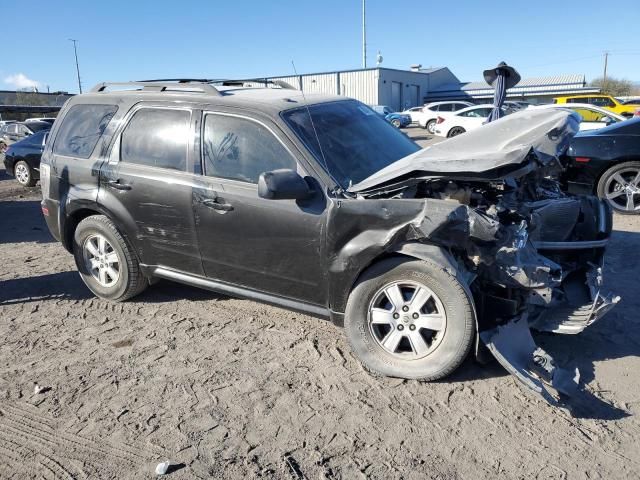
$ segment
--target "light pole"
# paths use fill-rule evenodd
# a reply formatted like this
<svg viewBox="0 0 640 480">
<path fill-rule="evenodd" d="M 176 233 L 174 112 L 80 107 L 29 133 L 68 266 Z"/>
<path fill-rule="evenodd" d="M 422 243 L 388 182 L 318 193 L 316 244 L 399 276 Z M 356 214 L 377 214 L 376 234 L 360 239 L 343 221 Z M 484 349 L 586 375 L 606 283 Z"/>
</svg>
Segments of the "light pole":
<svg viewBox="0 0 640 480">
<path fill-rule="evenodd" d="M 367 69 L 366 41 L 366 0 L 362 0 L 362 61 L 363 69 Z"/>
<path fill-rule="evenodd" d="M 77 74 L 77 79 L 78 83 L 79 93 L 82 94 L 82 89 L 80 76 L 78 59 L 77 52 L 77 48 L 76 43 L 77 45 L 77 40 L 73 39 L 68 40 L 73 42 L 74 49 L 75 59 Z"/>
</svg>

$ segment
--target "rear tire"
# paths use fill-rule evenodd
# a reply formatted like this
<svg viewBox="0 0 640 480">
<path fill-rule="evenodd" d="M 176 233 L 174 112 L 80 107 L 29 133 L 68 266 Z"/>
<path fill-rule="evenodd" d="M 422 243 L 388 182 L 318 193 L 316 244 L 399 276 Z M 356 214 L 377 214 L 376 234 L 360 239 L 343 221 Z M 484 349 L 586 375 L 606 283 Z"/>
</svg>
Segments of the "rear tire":
<svg viewBox="0 0 640 480">
<path fill-rule="evenodd" d="M 475 333 L 475 324 L 470 301 L 462 285 L 443 268 L 433 263 L 400 257 L 394 257 L 379 262 L 365 271 L 348 298 L 345 316 L 345 333 L 353 351 L 368 372 L 393 377 L 431 381 L 446 377 L 459 367 L 470 351 Z M 386 293 L 394 292 L 397 287 L 401 296 Z M 397 344 L 392 337 L 400 337 Z M 394 297 L 400 301 L 390 300 Z"/>
<path fill-rule="evenodd" d="M 429 134 L 435 134 L 436 119 L 433 119 L 429 121 L 428 121 L 425 127 Z"/>
<path fill-rule="evenodd" d="M 8 148 L 8 147 L 4 142 L 0 142 L 0 154 L 5 154 Z"/>
<path fill-rule="evenodd" d="M 14 166 L 14 175 L 19 184 L 25 187 L 32 187 L 36 185 L 36 180 L 33 175 L 33 171 L 29 165 L 24 161 L 18 161 Z"/>
<path fill-rule="evenodd" d="M 147 279 L 142 275 L 137 258 L 132 249 L 111 220 L 102 215 L 94 215 L 86 218 L 79 223 L 74 234 L 73 251 L 77 267 L 82 279 L 89 289 L 98 297 L 115 302 L 125 301 L 141 293 L 148 285 Z"/>
<path fill-rule="evenodd" d="M 618 164 L 606 170 L 599 180 L 597 187 L 597 193 L 598 197 L 606 201 L 612 208 L 616 212 L 625 215 L 635 215 L 640 214 L 640 161 L 632 161 Z"/>
<path fill-rule="evenodd" d="M 391 121 L 391 124 L 395 127 L 399 129 L 401 126 L 401 124 L 399 120 L 395 119 Z"/>
<path fill-rule="evenodd" d="M 460 127 L 453 127 L 449 132 L 448 136 L 449 138 L 457 136 L 466 132 L 466 131 L 464 128 Z"/>
</svg>

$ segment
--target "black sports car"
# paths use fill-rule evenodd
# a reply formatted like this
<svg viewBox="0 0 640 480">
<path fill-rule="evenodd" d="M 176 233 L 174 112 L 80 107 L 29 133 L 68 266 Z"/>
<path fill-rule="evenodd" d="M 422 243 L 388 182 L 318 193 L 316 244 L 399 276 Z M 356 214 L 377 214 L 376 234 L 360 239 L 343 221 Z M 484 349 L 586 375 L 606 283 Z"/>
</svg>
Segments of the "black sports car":
<svg viewBox="0 0 640 480">
<path fill-rule="evenodd" d="M 580 132 L 574 137 L 566 154 L 567 168 L 564 179 L 568 190 L 572 193 L 596 194 L 607 201 L 616 212 L 623 214 L 640 214 L 640 118 L 635 118 L 596 130 Z"/>
<path fill-rule="evenodd" d="M 23 186 L 34 186 L 39 177 L 40 160 L 42 155 L 49 132 L 49 130 L 41 130 L 11 145 L 10 145 L 5 154 L 4 163 L 6 172 L 11 175 L 15 176 L 16 180 Z"/>
</svg>

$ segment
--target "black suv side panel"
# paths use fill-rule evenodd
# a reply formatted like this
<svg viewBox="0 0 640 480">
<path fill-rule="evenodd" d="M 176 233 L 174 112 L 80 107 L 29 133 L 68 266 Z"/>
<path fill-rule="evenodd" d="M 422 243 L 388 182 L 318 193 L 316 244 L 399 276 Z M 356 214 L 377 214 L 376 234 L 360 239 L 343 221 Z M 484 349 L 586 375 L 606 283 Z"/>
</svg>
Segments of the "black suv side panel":
<svg viewBox="0 0 640 480">
<path fill-rule="evenodd" d="M 191 106 L 184 105 L 177 109 L 173 106 L 161 105 L 150 103 L 137 103 L 126 115 L 116 133 L 108 159 L 101 168 L 98 202 L 110 211 L 112 219 L 123 228 L 125 234 L 131 241 L 141 262 L 146 265 L 161 266 L 198 275 L 203 274 L 193 215 L 192 192 L 199 179 L 193 172 L 195 115 Z M 131 120 L 137 114 L 143 115 L 149 112 L 184 113 L 190 118 L 187 131 L 188 145 L 184 152 L 183 171 L 123 161 L 121 157 L 123 134 L 131 124 Z M 150 132 L 149 140 L 153 141 L 157 132 Z"/>
</svg>

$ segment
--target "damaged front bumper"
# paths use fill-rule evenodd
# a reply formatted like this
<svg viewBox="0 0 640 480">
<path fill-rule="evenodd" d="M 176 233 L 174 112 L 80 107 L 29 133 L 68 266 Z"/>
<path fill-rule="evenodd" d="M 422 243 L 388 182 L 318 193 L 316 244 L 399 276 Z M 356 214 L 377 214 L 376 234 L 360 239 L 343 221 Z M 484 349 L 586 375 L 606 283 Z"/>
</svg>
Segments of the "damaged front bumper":
<svg viewBox="0 0 640 480">
<path fill-rule="evenodd" d="M 597 248 L 598 263 L 588 263 L 588 267 L 575 270 L 568 274 L 553 269 L 559 265 L 550 260 L 530 243 L 520 250 L 530 252 L 522 258 L 536 258 L 531 252 L 535 249 L 541 262 L 536 270 L 530 263 L 525 276 L 537 273 L 536 280 L 541 280 L 540 272 L 547 273 L 547 282 L 529 289 L 529 293 L 525 306 L 520 308 L 517 314 L 506 320 L 499 319 L 492 325 L 485 321 L 485 328 L 479 331 L 480 338 L 499 363 L 525 385 L 554 405 L 562 405 L 564 400 L 584 391 L 580 382 L 580 371 L 574 366 L 559 366 L 551 355 L 536 345 L 530 329 L 563 334 L 578 334 L 600 319 L 620 301 L 620 296 L 602 292 L 603 276 L 604 241 Z M 570 260 L 575 256 L 579 257 L 583 245 L 567 242 L 554 259 Z"/>
<path fill-rule="evenodd" d="M 584 284 L 575 279 L 570 285 L 563 285 L 563 289 L 566 293 L 567 301 L 566 305 L 552 309 L 541 309 L 535 318 L 529 321 L 529 326 L 536 330 L 564 334 L 578 334 L 600 319 L 614 307 L 620 301 L 620 297 L 611 293 L 602 294 L 602 265 L 593 266 L 584 276 Z M 588 290 L 589 296 L 589 301 L 584 302 L 584 290 Z"/>
</svg>

